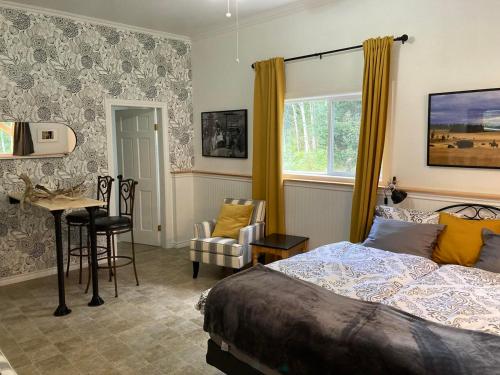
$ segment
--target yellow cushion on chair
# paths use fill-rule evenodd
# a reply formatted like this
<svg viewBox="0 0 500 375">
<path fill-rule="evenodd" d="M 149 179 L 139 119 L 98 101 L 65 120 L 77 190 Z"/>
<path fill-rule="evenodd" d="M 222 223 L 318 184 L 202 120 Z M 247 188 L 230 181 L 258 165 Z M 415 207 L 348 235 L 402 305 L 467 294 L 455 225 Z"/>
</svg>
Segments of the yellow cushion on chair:
<svg viewBox="0 0 500 375">
<path fill-rule="evenodd" d="M 221 209 L 212 237 L 222 237 L 238 239 L 240 229 L 248 225 L 251 219 L 254 207 L 253 205 L 224 204 Z"/>
<path fill-rule="evenodd" d="M 446 213 L 440 213 L 439 224 L 443 224 L 447 226 L 440 235 L 436 246 L 432 255 L 432 260 L 441 264 L 456 264 L 464 266 L 473 266 L 478 260 L 482 244 L 482 229 L 487 228 L 497 233 L 500 233 L 500 220 L 469 220 L 456 217 Z"/>
</svg>

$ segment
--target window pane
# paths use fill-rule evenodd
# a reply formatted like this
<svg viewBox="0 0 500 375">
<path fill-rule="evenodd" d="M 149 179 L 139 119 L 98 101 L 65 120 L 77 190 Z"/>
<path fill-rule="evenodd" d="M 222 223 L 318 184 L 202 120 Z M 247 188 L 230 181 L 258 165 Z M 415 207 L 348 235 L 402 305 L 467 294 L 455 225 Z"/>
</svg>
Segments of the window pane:
<svg viewBox="0 0 500 375">
<path fill-rule="evenodd" d="M 289 102 L 285 103 L 284 136 L 284 147 L 283 152 L 284 170 L 291 172 L 327 173 L 328 156 L 328 100 L 324 99 L 320 100 L 309 100 Z"/>
<path fill-rule="evenodd" d="M 361 110 L 361 100 L 343 100 L 339 101 L 334 101 L 332 105 L 333 117 L 333 174 L 351 176 L 355 175 L 360 126 Z"/>
<path fill-rule="evenodd" d="M 12 155 L 13 151 L 13 130 L 14 122 L 0 122 L 0 155 Z"/>
</svg>

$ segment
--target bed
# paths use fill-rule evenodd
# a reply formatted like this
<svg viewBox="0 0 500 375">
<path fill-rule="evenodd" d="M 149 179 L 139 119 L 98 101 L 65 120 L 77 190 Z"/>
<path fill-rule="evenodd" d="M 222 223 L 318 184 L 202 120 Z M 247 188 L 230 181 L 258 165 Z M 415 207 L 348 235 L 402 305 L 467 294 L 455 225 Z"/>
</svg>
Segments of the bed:
<svg viewBox="0 0 500 375">
<path fill-rule="evenodd" d="M 265 267 L 258 266 L 225 279 L 201 297 L 197 307 L 205 312 L 204 328 L 210 335 L 207 357 L 208 363 L 230 374 L 379 373 L 439 373 L 464 374 L 481 372 L 486 373 L 500 373 L 500 360 L 497 355 L 500 351 L 500 274 L 472 268 L 453 265 L 440 266 L 429 259 L 415 255 L 401 254 L 343 242 L 320 247 L 307 253 L 273 263 Z M 499 212 L 495 207 L 476 205 L 459 205 L 445 208 L 471 220 L 494 216 Z M 429 216 L 423 220 L 436 220 Z"/>
</svg>

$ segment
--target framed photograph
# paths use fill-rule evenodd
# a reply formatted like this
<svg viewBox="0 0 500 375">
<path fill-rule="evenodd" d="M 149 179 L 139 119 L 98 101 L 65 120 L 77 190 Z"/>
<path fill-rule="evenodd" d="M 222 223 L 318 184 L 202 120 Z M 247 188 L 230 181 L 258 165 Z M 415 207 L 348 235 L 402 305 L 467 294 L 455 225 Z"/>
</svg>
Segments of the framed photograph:
<svg viewBox="0 0 500 375">
<path fill-rule="evenodd" d="M 206 157 L 244 158 L 248 158 L 247 126 L 247 109 L 239 110 L 208 112 L 201 113 L 202 139 L 202 155 Z"/>
<path fill-rule="evenodd" d="M 474 168 L 500 168 L 500 88 L 429 94 L 428 115 L 428 139 L 427 166 L 438 166 Z"/>
<path fill-rule="evenodd" d="M 58 139 L 57 134 L 57 130 L 53 129 L 39 129 L 38 132 L 38 142 L 43 143 L 53 142 L 57 142 Z"/>
</svg>

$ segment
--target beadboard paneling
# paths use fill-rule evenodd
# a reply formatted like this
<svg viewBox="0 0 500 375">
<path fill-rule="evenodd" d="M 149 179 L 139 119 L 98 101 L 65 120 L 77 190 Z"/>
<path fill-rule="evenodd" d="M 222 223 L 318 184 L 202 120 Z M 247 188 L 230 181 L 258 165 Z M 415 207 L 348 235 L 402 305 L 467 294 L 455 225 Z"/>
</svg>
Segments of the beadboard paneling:
<svg viewBox="0 0 500 375">
<path fill-rule="evenodd" d="M 291 182 L 286 182 L 285 187 L 285 193 L 287 233 L 306 236 L 310 237 L 310 249 L 324 244 L 348 239 L 349 229 L 352 188 L 332 185 L 325 185 Z M 247 178 L 194 174 L 194 218 L 196 222 L 217 217 L 223 199 L 227 197 L 242 198 L 251 198 L 251 181 Z"/>
<path fill-rule="evenodd" d="M 194 216 L 196 222 L 218 217 L 217 216 L 224 198 L 251 198 L 251 183 L 250 179 L 246 178 L 210 175 L 195 174 L 194 179 L 194 205 L 195 209 Z"/>
<path fill-rule="evenodd" d="M 320 184 L 312 182 L 285 181 L 285 201 L 287 233 L 306 236 L 310 238 L 310 249 L 326 244 L 349 239 L 350 218 L 351 214 L 352 187 L 332 184 Z M 223 199 L 227 197 L 242 198 L 251 198 L 251 180 L 247 178 L 199 174 L 195 173 L 193 177 L 194 189 L 194 221 L 196 222 L 216 217 Z M 450 205 L 461 203 L 480 203 L 500 206 L 500 201 L 471 199 L 465 198 L 422 193 L 410 193 L 400 207 L 411 208 L 430 211 Z M 192 233 L 192 223 L 189 223 L 190 228 L 184 228 L 183 233 Z M 382 203 L 382 193 L 380 193 L 380 203 Z"/>
<path fill-rule="evenodd" d="M 346 240 L 349 238 L 350 217 L 352 194 L 352 188 L 333 185 L 323 185 L 311 183 L 305 183 L 287 182 L 285 185 L 285 197 L 286 221 L 287 233 L 289 234 L 306 236 L 310 238 L 309 247 L 311 249 L 326 244 Z"/>
<path fill-rule="evenodd" d="M 194 201 L 193 197 L 194 195 L 193 174 L 173 174 L 173 182 L 174 202 L 173 213 L 174 223 L 173 227 L 174 233 L 174 243 L 168 245 L 171 247 L 183 247 L 188 245 L 188 241 L 192 238 L 193 231 Z"/>
</svg>

